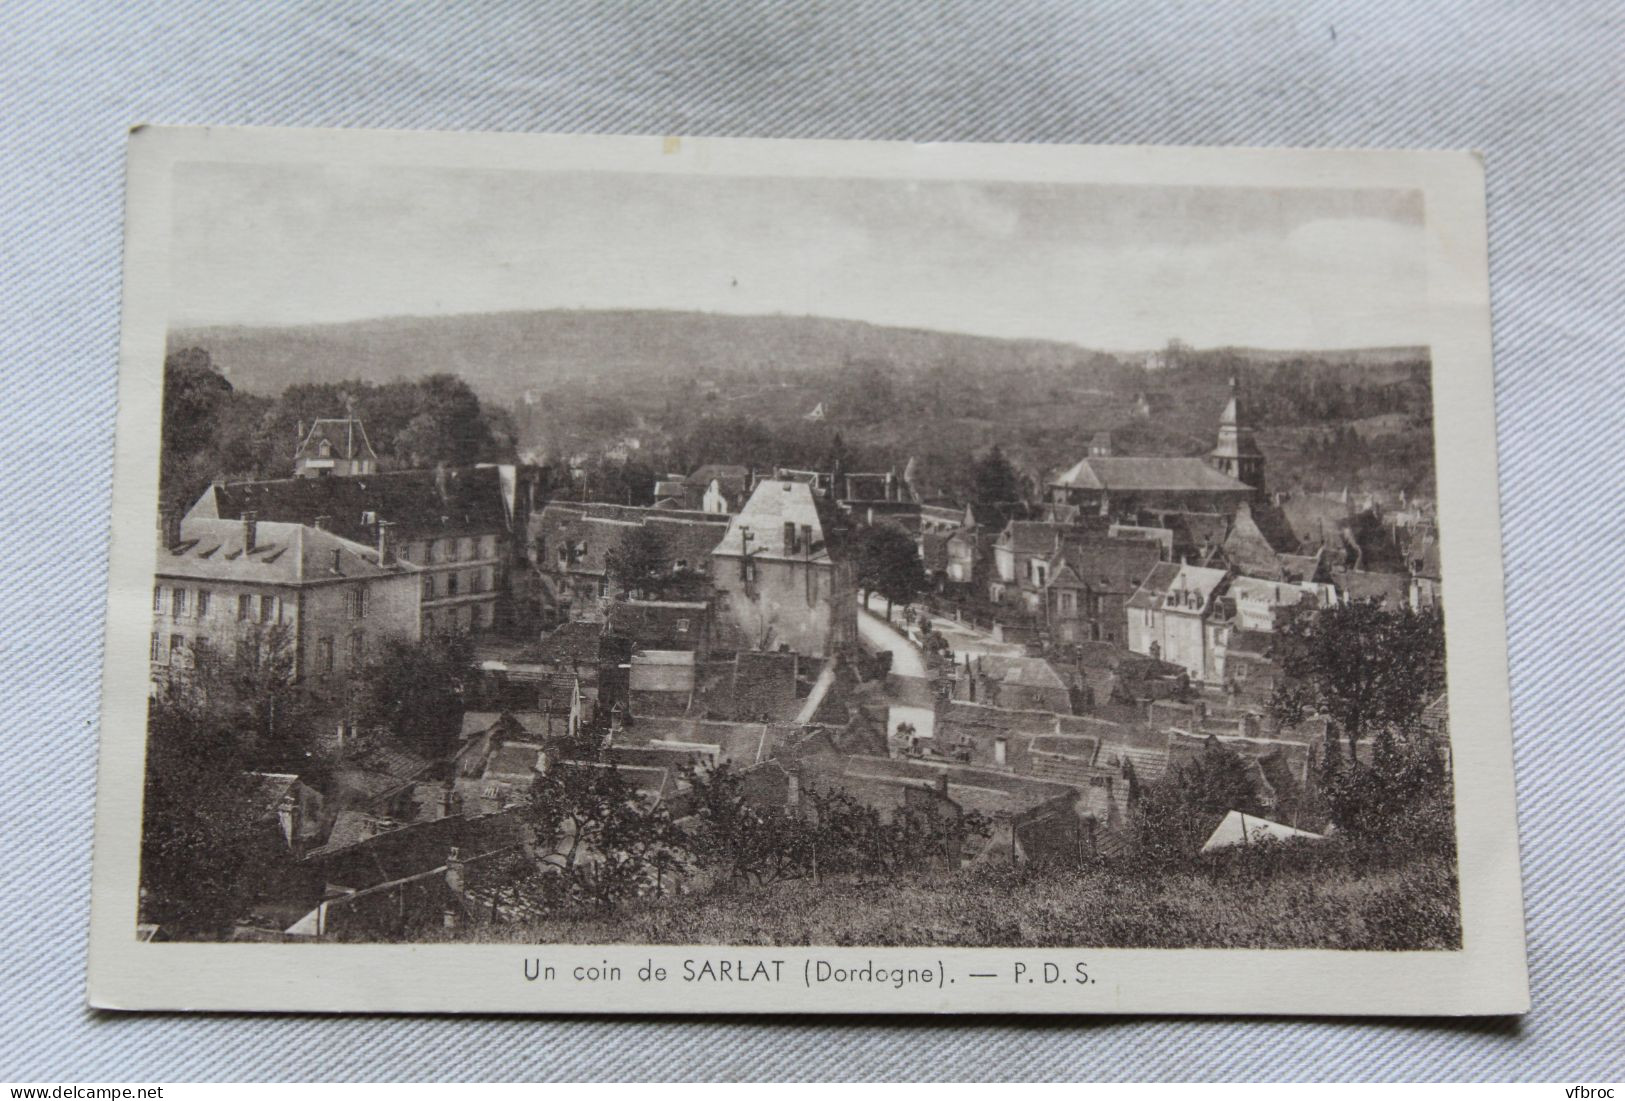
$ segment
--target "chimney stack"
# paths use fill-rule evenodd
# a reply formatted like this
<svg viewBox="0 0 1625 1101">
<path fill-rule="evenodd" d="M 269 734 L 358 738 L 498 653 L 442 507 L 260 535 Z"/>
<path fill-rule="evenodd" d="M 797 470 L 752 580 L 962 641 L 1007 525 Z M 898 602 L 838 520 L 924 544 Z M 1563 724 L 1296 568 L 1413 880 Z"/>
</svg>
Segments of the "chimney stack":
<svg viewBox="0 0 1625 1101">
<path fill-rule="evenodd" d="M 179 510 L 171 506 L 160 508 L 159 517 L 160 534 L 165 548 L 172 548 L 180 544 L 180 524 L 181 516 Z"/>
<path fill-rule="evenodd" d="M 396 562 L 391 530 L 394 522 L 380 519 L 377 524 L 377 544 L 378 564 L 381 568 L 391 566 Z"/>
<path fill-rule="evenodd" d="M 319 515 L 314 518 L 314 527 L 319 530 L 328 531 L 331 521 L 331 516 L 325 515 Z"/>
<path fill-rule="evenodd" d="M 460 850 L 457 846 L 451 846 L 448 851 L 445 867 L 445 879 L 448 889 L 459 896 L 464 890 L 466 883 L 466 869 Z"/>
<path fill-rule="evenodd" d="M 257 548 L 257 511 L 246 511 L 241 514 L 242 531 L 245 554 L 252 554 Z"/>
</svg>

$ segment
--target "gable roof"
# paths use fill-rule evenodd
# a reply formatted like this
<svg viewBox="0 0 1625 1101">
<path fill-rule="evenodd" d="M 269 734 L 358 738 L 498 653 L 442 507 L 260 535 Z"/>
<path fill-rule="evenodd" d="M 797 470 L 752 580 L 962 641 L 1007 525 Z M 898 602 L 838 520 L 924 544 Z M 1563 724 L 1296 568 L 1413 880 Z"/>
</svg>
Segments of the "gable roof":
<svg viewBox="0 0 1625 1101">
<path fill-rule="evenodd" d="M 1207 492 L 1252 494 L 1252 487 L 1209 466 L 1204 459 L 1196 457 L 1154 457 L 1093 456 L 1084 458 L 1049 484 L 1057 487 L 1128 492 Z"/>
<path fill-rule="evenodd" d="M 359 418 L 347 417 L 343 418 L 325 418 L 316 420 L 296 451 L 296 459 L 316 458 L 320 456 L 321 443 L 327 442 L 332 453 L 329 457 L 349 460 L 377 458 Z"/>
<path fill-rule="evenodd" d="M 1190 594 L 1189 610 L 1206 610 L 1211 600 L 1230 576 L 1224 570 L 1174 563 L 1158 563 L 1130 599 L 1128 606 L 1132 608 L 1165 608 L 1168 594 L 1178 592 Z"/>
<path fill-rule="evenodd" d="M 752 557 L 821 561 L 830 561 L 826 537 L 811 489 L 806 483 L 787 479 L 764 479 L 757 486 L 740 511 L 731 518 L 726 532 L 712 553 L 717 555 L 741 556 L 748 550 Z M 793 525 L 799 542 L 801 529 L 809 527 L 811 534 L 811 551 L 786 545 L 785 524 Z"/>
</svg>

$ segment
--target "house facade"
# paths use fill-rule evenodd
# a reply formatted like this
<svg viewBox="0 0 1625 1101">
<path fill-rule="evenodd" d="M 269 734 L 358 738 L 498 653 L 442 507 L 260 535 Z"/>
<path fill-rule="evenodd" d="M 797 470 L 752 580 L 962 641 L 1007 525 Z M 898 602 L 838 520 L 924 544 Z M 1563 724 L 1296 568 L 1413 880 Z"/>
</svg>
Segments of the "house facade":
<svg viewBox="0 0 1625 1101">
<path fill-rule="evenodd" d="M 236 520 L 200 518 L 184 520 L 160 535 L 153 593 L 153 625 L 150 658 L 154 678 L 185 674 L 206 656 L 271 659 L 273 647 L 289 662 L 292 679 L 306 682 L 338 681 L 362 670 L 375 646 L 384 638 L 421 638 L 420 570 L 394 556 L 387 544 L 368 546 L 311 526 L 261 521 L 252 515 Z"/>
<path fill-rule="evenodd" d="M 514 622 L 520 603 L 514 587 L 525 576 L 525 544 L 514 533 L 522 532 L 535 496 L 534 480 L 517 467 L 489 466 L 389 472 L 362 477 L 296 478 L 210 485 L 187 513 L 187 519 L 235 520 L 251 513 L 262 522 L 290 523 L 325 531 L 352 542 L 389 547 L 394 557 L 419 567 L 422 635 L 444 632 L 480 633 Z"/>
<path fill-rule="evenodd" d="M 1221 684 L 1224 678 L 1222 653 L 1230 623 L 1220 600 L 1227 592 L 1231 578 L 1227 571 L 1175 563 L 1161 563 L 1154 568 L 1127 603 L 1128 648 L 1132 651 L 1181 667 L 1192 679 Z"/>
<path fill-rule="evenodd" d="M 719 646 L 740 650 L 767 650 L 785 648 L 807 656 L 829 656 L 857 645 L 856 588 L 853 567 L 833 544 L 816 506 L 811 486 L 799 480 L 766 479 L 759 482 L 741 511 L 732 518 L 720 542 L 711 553 L 712 581 L 716 594 L 714 613 Z"/>
</svg>

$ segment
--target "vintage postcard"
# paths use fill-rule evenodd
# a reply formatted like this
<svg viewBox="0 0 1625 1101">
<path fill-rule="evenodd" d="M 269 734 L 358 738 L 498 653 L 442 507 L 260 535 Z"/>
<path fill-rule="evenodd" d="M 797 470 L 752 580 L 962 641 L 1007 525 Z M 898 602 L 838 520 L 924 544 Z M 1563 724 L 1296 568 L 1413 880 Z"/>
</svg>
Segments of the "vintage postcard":
<svg viewBox="0 0 1625 1101">
<path fill-rule="evenodd" d="M 1119 148 L 143 128 L 130 137 L 124 310 L 89 990 L 99 1008 L 347 1011 L 1505 1014 L 1527 1009 L 1503 609 L 1482 166 L 1471 153 Z"/>
</svg>

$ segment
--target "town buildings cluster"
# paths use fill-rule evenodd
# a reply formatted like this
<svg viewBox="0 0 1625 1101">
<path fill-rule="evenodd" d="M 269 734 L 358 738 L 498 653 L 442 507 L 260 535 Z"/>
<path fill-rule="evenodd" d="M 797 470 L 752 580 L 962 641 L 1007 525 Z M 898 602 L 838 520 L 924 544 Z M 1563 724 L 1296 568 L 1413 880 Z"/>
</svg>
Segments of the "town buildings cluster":
<svg viewBox="0 0 1625 1101">
<path fill-rule="evenodd" d="M 907 805 L 950 816 L 975 812 L 994 822 L 989 837 L 966 837 L 950 863 L 1122 852 L 1131 793 L 1216 743 L 1241 756 L 1278 827 L 1297 828 L 1328 726 L 1322 717 L 1287 726 L 1270 717 L 1275 634 L 1285 615 L 1361 598 L 1421 609 L 1441 602 L 1437 528 L 1429 501 L 1276 494 L 1234 385 L 1207 456 L 1118 456 L 1104 432 L 1033 501 L 962 502 L 925 497 L 912 473 L 704 467 L 658 478 L 651 507 L 567 499 L 524 465 L 382 472 L 358 419 L 322 420 L 301 434 L 288 479 L 212 484 L 185 513 L 160 517 L 151 657 L 155 682 L 182 676 L 205 654 L 257 644 L 273 626 L 286 636 L 293 678 L 334 699 L 334 735 L 356 738 L 321 785 L 292 774 L 250 776 L 244 796 L 261 801 L 269 847 L 294 868 L 238 935 L 292 940 L 399 927 L 408 911 L 458 923 L 524 916 L 524 901 L 475 871 L 555 844 L 526 828 L 522 811 L 536 778 L 564 765 L 558 748 L 587 729 L 601 732 L 607 756 L 650 803 L 684 815 L 690 770 L 731 765 L 753 799 L 774 813 L 807 814 L 809 792 L 838 788 L 887 814 Z M 383 737 L 358 738 L 340 702 L 383 638 L 419 640 L 449 631 L 470 635 L 474 651 L 461 726 L 438 757 Z M 862 598 L 853 542 L 865 525 L 894 524 L 914 538 L 930 588 L 893 614 Z M 654 584 L 627 578 L 615 561 L 639 532 Z"/>
</svg>

